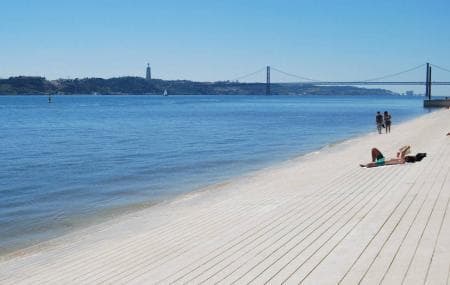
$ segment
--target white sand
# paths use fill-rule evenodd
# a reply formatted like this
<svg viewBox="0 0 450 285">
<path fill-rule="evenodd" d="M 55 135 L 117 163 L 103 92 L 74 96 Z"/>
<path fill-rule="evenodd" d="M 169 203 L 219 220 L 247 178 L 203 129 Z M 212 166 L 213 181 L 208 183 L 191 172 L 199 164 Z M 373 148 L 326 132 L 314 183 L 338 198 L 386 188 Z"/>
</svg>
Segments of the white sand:
<svg viewBox="0 0 450 285">
<path fill-rule="evenodd" d="M 450 129 L 450 110 L 441 110 L 400 125 L 394 125 L 390 135 L 372 134 L 336 145 L 321 151 L 218 187 L 189 195 L 172 202 L 157 206 L 70 234 L 43 244 L 2 258 L 0 262 L 0 284 L 96 284 L 100 283 L 143 284 L 153 283 L 230 284 L 264 283 L 313 284 L 380 284 L 448 284 L 450 264 L 450 216 L 448 212 L 450 192 L 450 136 L 444 136 Z M 369 169 L 361 168 L 357 164 L 370 161 L 370 148 L 375 145 L 387 156 L 395 156 L 396 150 L 404 144 L 411 144 L 413 153 L 424 152 L 429 154 L 422 162 Z"/>
</svg>

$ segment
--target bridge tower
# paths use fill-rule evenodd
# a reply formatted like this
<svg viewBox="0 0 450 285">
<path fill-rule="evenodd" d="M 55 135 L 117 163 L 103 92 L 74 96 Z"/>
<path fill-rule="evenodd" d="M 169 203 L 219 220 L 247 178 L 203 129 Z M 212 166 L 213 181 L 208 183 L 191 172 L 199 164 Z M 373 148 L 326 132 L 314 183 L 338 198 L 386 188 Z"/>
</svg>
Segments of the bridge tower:
<svg viewBox="0 0 450 285">
<path fill-rule="evenodd" d="M 427 100 L 431 100 L 431 67 L 429 63 L 427 63 L 426 66 L 427 67 L 426 74 L 426 84 L 425 97 L 429 99 Z"/>
<path fill-rule="evenodd" d="M 271 91 L 270 93 L 270 66 L 267 66 L 266 69 L 266 95 L 270 95 Z"/>
</svg>

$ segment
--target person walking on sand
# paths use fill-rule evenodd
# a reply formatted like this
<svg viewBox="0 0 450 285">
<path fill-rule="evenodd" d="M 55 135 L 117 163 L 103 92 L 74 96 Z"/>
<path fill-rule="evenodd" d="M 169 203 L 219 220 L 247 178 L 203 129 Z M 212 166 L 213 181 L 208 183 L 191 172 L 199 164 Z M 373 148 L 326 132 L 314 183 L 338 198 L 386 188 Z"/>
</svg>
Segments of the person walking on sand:
<svg viewBox="0 0 450 285">
<path fill-rule="evenodd" d="M 382 133 L 383 117 L 380 112 L 379 110 L 376 115 L 376 122 L 378 133 L 380 134 Z"/>
<path fill-rule="evenodd" d="M 386 130 L 386 134 L 389 133 L 390 133 L 391 121 L 391 116 L 386 110 L 384 113 L 384 122 Z"/>
</svg>

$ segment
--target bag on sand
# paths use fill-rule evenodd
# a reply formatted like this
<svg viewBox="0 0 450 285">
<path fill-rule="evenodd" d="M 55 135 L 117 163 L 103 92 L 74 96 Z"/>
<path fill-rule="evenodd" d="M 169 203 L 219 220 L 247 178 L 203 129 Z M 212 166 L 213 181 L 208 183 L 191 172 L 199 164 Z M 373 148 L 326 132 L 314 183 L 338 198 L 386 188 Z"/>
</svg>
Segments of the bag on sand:
<svg viewBox="0 0 450 285">
<path fill-rule="evenodd" d="M 414 156 L 405 156 L 405 161 L 409 163 L 413 163 L 417 161 L 421 161 L 425 156 L 426 158 L 426 153 L 418 153 Z"/>
<path fill-rule="evenodd" d="M 416 161 L 416 157 L 414 156 L 405 156 L 404 158 L 406 162 L 411 163 L 417 162 Z"/>
<path fill-rule="evenodd" d="M 425 157 L 428 155 L 425 153 L 417 153 L 415 159 L 416 157 L 416 161 L 420 161 Z"/>
</svg>

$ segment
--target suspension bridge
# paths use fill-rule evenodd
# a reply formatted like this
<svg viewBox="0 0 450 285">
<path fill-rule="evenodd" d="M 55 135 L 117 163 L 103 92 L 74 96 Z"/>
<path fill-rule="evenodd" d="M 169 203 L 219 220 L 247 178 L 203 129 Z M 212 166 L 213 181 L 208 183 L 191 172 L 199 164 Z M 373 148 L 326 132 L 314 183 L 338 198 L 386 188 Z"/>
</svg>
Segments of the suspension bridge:
<svg viewBox="0 0 450 285">
<path fill-rule="evenodd" d="M 384 85 L 382 86 L 399 85 L 410 86 L 412 85 L 425 87 L 425 94 L 424 107 L 450 107 L 450 100 L 435 99 L 431 100 L 431 88 L 433 85 L 438 86 L 450 86 L 450 81 L 432 81 L 432 67 L 442 71 L 450 73 L 450 69 L 445 68 L 431 63 L 426 63 L 402 71 L 364 80 L 354 81 L 331 81 L 319 80 L 287 72 L 277 68 L 269 66 L 264 67 L 252 72 L 236 78 L 231 81 L 238 81 L 255 75 L 264 71 L 265 69 L 266 77 L 266 95 L 271 95 L 271 71 L 275 71 L 281 74 L 299 80 L 294 83 L 299 83 L 307 85 L 352 86 Z M 399 76 L 422 68 L 426 68 L 425 81 L 386 81 L 387 79 Z"/>
</svg>

